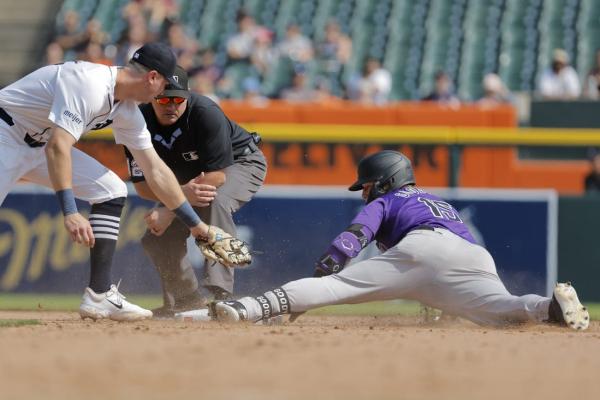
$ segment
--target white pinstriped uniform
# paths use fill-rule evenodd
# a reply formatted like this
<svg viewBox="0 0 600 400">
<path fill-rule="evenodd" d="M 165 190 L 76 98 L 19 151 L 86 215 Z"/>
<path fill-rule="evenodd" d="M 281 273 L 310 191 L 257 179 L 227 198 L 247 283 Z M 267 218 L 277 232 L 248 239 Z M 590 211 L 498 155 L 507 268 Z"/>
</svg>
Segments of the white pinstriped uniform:
<svg viewBox="0 0 600 400">
<path fill-rule="evenodd" d="M 47 168 L 43 143 L 48 140 L 54 126 L 60 126 L 78 140 L 86 132 L 110 125 L 113 129 L 115 141 L 134 149 L 152 148 L 151 138 L 142 115 L 134 101 L 120 101 L 115 103 L 114 90 L 118 68 L 85 62 L 69 62 L 62 64 L 42 67 L 14 83 L 0 90 L 0 106 L 6 114 L 0 123 L 0 205 L 14 184 L 20 179 L 52 188 Z M 93 204 L 128 195 L 126 186 L 118 176 L 91 157 L 77 149 L 72 148 L 72 174 L 73 190 L 76 197 Z M 26 139 L 35 143 L 39 147 L 32 147 L 26 143 Z"/>
</svg>

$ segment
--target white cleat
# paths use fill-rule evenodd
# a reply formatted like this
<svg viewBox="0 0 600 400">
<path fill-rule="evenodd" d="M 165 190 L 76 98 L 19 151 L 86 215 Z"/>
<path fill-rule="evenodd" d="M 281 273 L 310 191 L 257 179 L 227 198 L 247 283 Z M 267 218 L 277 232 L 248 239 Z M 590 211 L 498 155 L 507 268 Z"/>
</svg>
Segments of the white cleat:
<svg viewBox="0 0 600 400">
<path fill-rule="evenodd" d="M 247 311 L 243 305 L 243 304 L 237 301 L 220 301 L 212 304 L 211 303 L 212 313 L 217 321 L 229 323 L 235 323 L 247 320 Z"/>
<path fill-rule="evenodd" d="M 562 321 L 558 320 L 575 330 L 584 330 L 588 328 L 590 320 L 589 313 L 586 307 L 581 304 L 574 288 L 569 281 L 566 283 L 558 283 L 554 289 L 553 297 L 551 305 L 551 310 L 554 306 L 556 314 L 563 314 L 558 316 L 558 317 L 562 316 Z M 560 309 L 561 310 L 556 310 L 556 302 Z"/>
<path fill-rule="evenodd" d="M 104 319 L 108 318 L 117 321 L 135 321 L 152 318 L 152 311 L 144 309 L 125 300 L 125 297 L 118 290 L 118 286 L 111 285 L 110 290 L 104 293 L 97 294 L 89 287 L 85 289 L 81 304 L 79 309 L 79 313 L 82 319 L 89 318 L 93 320 Z"/>
</svg>

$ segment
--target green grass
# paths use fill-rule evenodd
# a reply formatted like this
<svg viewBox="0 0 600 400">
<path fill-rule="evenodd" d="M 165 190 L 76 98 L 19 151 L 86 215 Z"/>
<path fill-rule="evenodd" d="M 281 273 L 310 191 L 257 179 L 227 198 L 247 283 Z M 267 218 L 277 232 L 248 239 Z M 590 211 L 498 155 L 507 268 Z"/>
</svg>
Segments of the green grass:
<svg viewBox="0 0 600 400">
<path fill-rule="evenodd" d="M 5 293 L 0 295 L 0 310 L 36 310 L 59 311 L 77 311 L 81 300 L 81 295 L 38 294 L 9 294 Z M 128 295 L 127 299 L 145 308 L 151 309 L 162 305 L 162 296 L 135 295 L 130 297 Z"/>
<path fill-rule="evenodd" d="M 0 328 L 11 327 L 17 327 L 31 325 L 37 325 L 41 322 L 39 320 L 31 319 L 0 319 Z"/>
<path fill-rule="evenodd" d="M 0 310 L 37 310 L 60 311 L 77 311 L 81 299 L 80 295 L 31 294 L 6 294 L 0 294 Z M 352 305 L 346 305 L 330 306 L 310 311 L 311 315 L 338 315 L 361 316 L 381 316 L 402 314 L 403 315 L 417 315 L 420 311 L 420 305 L 416 302 L 396 300 L 383 302 L 374 302 Z M 134 295 L 127 299 L 147 309 L 151 309 L 162 305 L 162 296 Z M 600 303 L 586 303 L 592 320 L 600 320 Z"/>
</svg>

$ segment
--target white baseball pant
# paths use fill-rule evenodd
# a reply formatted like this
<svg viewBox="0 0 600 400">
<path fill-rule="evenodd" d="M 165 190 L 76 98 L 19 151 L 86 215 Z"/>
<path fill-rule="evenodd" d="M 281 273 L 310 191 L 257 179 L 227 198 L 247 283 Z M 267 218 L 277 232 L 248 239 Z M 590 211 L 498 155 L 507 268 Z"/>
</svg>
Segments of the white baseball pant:
<svg viewBox="0 0 600 400">
<path fill-rule="evenodd" d="M 47 166 L 46 156 L 43 147 L 30 147 L 16 136 L 5 122 L 0 119 L 0 171 L 0 205 L 4 201 L 5 197 L 19 180 L 23 180 L 52 188 Z M 76 198 L 87 201 L 92 204 L 104 202 L 115 198 L 127 196 L 127 188 L 124 182 L 113 172 L 88 155 L 73 147 L 72 152 L 72 180 L 73 190 Z"/>
</svg>

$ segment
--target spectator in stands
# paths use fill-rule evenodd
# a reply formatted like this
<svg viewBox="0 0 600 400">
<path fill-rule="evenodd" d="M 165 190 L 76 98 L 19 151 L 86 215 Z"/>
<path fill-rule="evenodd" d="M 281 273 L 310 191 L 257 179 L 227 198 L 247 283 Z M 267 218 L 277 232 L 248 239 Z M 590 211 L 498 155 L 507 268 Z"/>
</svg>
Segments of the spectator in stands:
<svg viewBox="0 0 600 400">
<path fill-rule="evenodd" d="M 596 52 L 596 57 L 595 66 L 591 69 L 586 77 L 584 84 L 583 91 L 583 97 L 587 99 L 594 100 L 600 100 L 600 48 Z"/>
<path fill-rule="evenodd" d="M 167 31 L 167 41 L 169 46 L 175 51 L 175 55 L 179 57 L 184 54 L 189 53 L 193 55 L 199 50 L 199 45 L 197 41 L 193 38 L 188 35 L 185 31 L 185 27 L 180 23 L 176 22 L 176 23 L 171 24 Z"/>
<path fill-rule="evenodd" d="M 350 38 L 341 31 L 339 24 L 335 21 L 331 21 L 326 25 L 325 34 L 325 39 L 317 44 L 316 49 L 317 58 L 323 63 L 322 69 L 328 73 L 335 74 L 339 72 L 342 66 L 348 62 L 352 53 L 352 42 Z"/>
<path fill-rule="evenodd" d="M 201 53 L 200 60 L 200 64 L 196 67 L 204 74 L 209 77 L 213 84 L 214 84 L 222 77 L 223 73 L 223 68 L 217 64 L 215 55 L 214 51 L 210 49 L 206 49 Z"/>
<path fill-rule="evenodd" d="M 257 26 L 253 17 L 241 10 L 237 15 L 238 32 L 229 39 L 226 46 L 230 63 L 242 62 L 249 63 L 250 61 L 250 57 L 255 47 L 255 37 Z"/>
<path fill-rule="evenodd" d="M 452 80 L 446 72 L 442 71 L 438 71 L 435 75 L 435 81 L 434 90 L 421 100 L 428 101 L 433 101 L 447 105 L 452 107 L 460 105 L 460 99 L 455 95 Z"/>
<path fill-rule="evenodd" d="M 254 49 L 250 58 L 252 64 L 261 76 L 264 77 L 268 74 L 277 58 L 277 51 L 272 47 L 273 39 L 273 32 L 264 27 L 258 27 L 255 32 L 255 38 Z"/>
<path fill-rule="evenodd" d="M 484 76 L 482 84 L 484 91 L 483 97 L 478 100 L 477 104 L 484 107 L 492 107 L 500 104 L 511 103 L 510 93 L 500 77 L 494 73 L 489 73 Z"/>
<path fill-rule="evenodd" d="M 76 10 L 69 10 L 64 15 L 63 21 L 62 25 L 58 27 L 55 36 L 55 42 L 59 44 L 65 53 L 69 53 L 67 58 L 74 59 L 76 54 L 82 51 L 89 38 L 87 30 L 82 27 L 79 14 Z"/>
<path fill-rule="evenodd" d="M 59 44 L 55 42 L 51 42 L 46 48 L 45 55 L 44 65 L 58 64 L 64 62 L 64 53 L 62 48 Z"/>
<path fill-rule="evenodd" d="M 79 59 L 90 62 L 94 63 L 107 65 L 109 66 L 113 65 L 113 60 L 106 57 L 102 45 L 93 41 L 90 41 L 87 46 L 84 52 Z"/>
<path fill-rule="evenodd" d="M 435 75 L 435 82 L 433 91 L 423 98 L 422 100 L 436 102 L 452 108 L 460 106 L 460 100 L 454 93 L 453 84 L 449 75 L 443 71 L 438 71 Z M 415 167 L 419 167 L 422 156 L 425 156 L 428 164 L 431 168 L 435 169 L 439 168 L 436 159 L 435 161 L 434 152 L 435 146 L 429 145 L 415 145 L 413 148 L 413 163 Z"/>
<path fill-rule="evenodd" d="M 176 21 L 179 17 L 179 2 L 174 0 L 142 0 L 142 10 L 147 15 L 148 29 L 152 34 L 159 34 L 165 24 L 166 21 Z"/>
<path fill-rule="evenodd" d="M 214 83 L 213 81 L 206 72 L 200 72 L 195 75 L 191 80 L 190 88 L 192 92 L 200 94 L 209 98 L 216 103 L 219 104 L 219 98 L 215 91 Z"/>
<path fill-rule="evenodd" d="M 356 99 L 362 103 L 367 104 L 383 105 L 388 102 L 392 86 L 392 77 L 389 71 L 383 68 L 378 60 L 374 58 L 369 58 L 365 65 L 362 77 L 357 81 L 357 87 L 358 95 Z"/>
<path fill-rule="evenodd" d="M 590 158 L 591 170 L 589 174 L 585 176 L 584 183 L 586 193 L 591 194 L 600 194 L 600 153 L 597 149 L 593 149 L 590 153 L 591 157 Z"/>
<path fill-rule="evenodd" d="M 576 71 L 569 64 L 569 57 L 566 51 L 562 49 L 554 49 L 551 66 L 542 72 L 539 82 L 538 90 L 543 99 L 554 100 L 568 100 L 577 99 L 581 93 L 581 89 L 579 79 Z"/>
<path fill-rule="evenodd" d="M 148 33 L 145 22 L 135 22 L 128 27 L 127 40 L 121 44 L 117 52 L 116 61 L 115 59 L 117 65 L 125 65 L 131 58 L 134 52 L 146 43 L 148 39 Z"/>
<path fill-rule="evenodd" d="M 327 79 L 323 78 L 318 78 L 316 85 L 314 103 L 317 103 L 321 105 L 341 105 L 344 101 L 340 98 L 334 95 L 331 91 L 331 84 Z"/>
<path fill-rule="evenodd" d="M 244 102 L 248 103 L 255 107 L 266 107 L 269 103 L 269 99 L 261 93 L 261 87 L 260 83 L 258 79 L 254 77 L 248 77 L 242 80 L 243 96 Z"/>
<path fill-rule="evenodd" d="M 292 82 L 292 86 L 284 89 L 281 93 L 280 97 L 284 100 L 291 102 L 313 102 L 316 98 L 316 94 L 314 90 L 310 86 L 308 80 L 306 76 L 303 72 L 297 72 L 294 76 Z"/>
<path fill-rule="evenodd" d="M 280 55 L 291 59 L 296 64 L 303 65 L 312 60 L 314 56 L 314 52 L 311 40 L 303 35 L 298 24 L 292 23 L 287 28 L 285 38 L 279 42 L 277 48 Z"/>
</svg>

